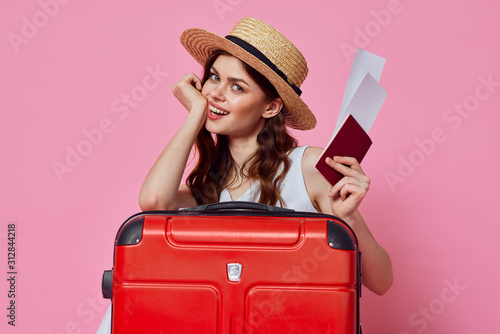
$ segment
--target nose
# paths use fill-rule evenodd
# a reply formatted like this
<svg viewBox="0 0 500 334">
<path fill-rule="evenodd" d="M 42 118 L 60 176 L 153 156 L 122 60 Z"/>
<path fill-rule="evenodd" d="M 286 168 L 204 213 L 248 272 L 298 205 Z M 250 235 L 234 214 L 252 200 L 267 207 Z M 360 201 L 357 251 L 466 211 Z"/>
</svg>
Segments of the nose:
<svg viewBox="0 0 500 334">
<path fill-rule="evenodd" d="M 217 85 L 215 85 L 209 93 L 212 98 L 220 101 L 224 101 L 225 99 L 225 98 L 223 90 L 223 85 L 219 84 Z"/>
</svg>

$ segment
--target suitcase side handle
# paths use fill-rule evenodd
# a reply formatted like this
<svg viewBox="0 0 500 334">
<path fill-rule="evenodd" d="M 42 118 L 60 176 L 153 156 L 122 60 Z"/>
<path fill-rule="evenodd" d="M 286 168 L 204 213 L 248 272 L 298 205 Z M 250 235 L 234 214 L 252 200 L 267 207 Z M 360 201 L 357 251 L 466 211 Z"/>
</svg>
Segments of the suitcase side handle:
<svg viewBox="0 0 500 334">
<path fill-rule="evenodd" d="M 227 210 L 250 210 L 273 211 L 295 211 L 295 210 L 269 205 L 264 204 L 260 203 L 243 201 L 229 201 L 225 202 L 222 202 L 207 204 L 195 207 L 183 209 L 184 210 L 192 211 Z"/>
</svg>

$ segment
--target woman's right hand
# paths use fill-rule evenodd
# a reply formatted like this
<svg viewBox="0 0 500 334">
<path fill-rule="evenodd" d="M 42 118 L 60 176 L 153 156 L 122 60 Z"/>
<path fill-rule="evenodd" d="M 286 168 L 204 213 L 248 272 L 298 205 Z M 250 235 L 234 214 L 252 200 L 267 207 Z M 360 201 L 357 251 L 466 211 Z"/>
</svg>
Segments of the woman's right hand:
<svg viewBox="0 0 500 334">
<path fill-rule="evenodd" d="M 183 75 L 182 77 L 172 88 L 173 94 L 190 113 L 194 108 L 205 111 L 208 103 L 206 98 L 201 94 L 202 86 L 201 80 L 194 74 L 190 73 L 191 74 Z"/>
</svg>

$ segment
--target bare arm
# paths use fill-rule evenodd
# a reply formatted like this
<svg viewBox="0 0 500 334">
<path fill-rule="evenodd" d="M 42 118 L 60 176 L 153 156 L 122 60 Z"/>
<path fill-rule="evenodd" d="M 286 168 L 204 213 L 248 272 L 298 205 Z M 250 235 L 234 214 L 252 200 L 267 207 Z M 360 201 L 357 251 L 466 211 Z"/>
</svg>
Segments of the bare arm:
<svg viewBox="0 0 500 334">
<path fill-rule="evenodd" d="M 332 187 L 314 168 L 314 164 L 322 152 L 321 148 L 310 147 L 306 151 L 302 165 L 307 189 L 313 203 L 321 212 L 335 215 L 345 221 L 353 230 L 358 240 L 359 248 L 362 253 L 363 283 L 367 288 L 379 295 L 385 294 L 393 283 L 392 263 L 389 256 L 383 247 L 378 244 L 358 210 L 359 205 L 369 189 L 370 181 L 363 172 L 358 162 L 353 158 L 341 157 L 335 160 L 327 160 L 327 164 L 334 169 L 344 174 L 344 178 Z"/>
<path fill-rule="evenodd" d="M 183 75 L 181 80 L 172 88 L 174 94 L 189 112 L 188 117 L 181 127 L 162 152 L 149 172 L 142 186 L 139 197 L 139 204 L 142 210 L 146 211 L 151 210 L 174 210 L 184 207 L 195 206 L 196 202 L 189 188 L 185 184 L 181 185 L 181 180 L 192 148 L 198 134 L 205 122 L 206 118 L 207 101 L 200 93 L 202 87 L 200 79 L 195 74 Z"/>
</svg>

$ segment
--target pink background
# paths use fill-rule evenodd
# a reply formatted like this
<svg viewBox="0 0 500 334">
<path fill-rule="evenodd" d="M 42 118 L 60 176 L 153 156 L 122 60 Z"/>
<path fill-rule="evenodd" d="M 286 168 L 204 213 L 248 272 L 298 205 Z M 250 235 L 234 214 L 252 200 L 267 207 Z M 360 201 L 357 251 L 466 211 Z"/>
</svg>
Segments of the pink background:
<svg viewBox="0 0 500 334">
<path fill-rule="evenodd" d="M 202 1 L 133 1 L 25 0 L 0 4 L 0 74 L 1 144 L 0 205 L 0 330 L 4 333 L 95 333 L 109 301 L 101 299 L 101 274 L 112 266 L 113 242 L 117 229 L 126 218 L 139 211 L 137 198 L 142 181 L 155 159 L 183 121 L 186 113 L 171 93 L 171 87 L 184 73 L 201 71 L 178 42 L 181 32 L 188 27 L 201 27 L 225 35 L 242 16 L 255 16 L 275 26 L 296 44 L 308 60 L 310 73 L 303 87 L 303 98 L 317 115 L 318 125 L 314 131 L 295 132 L 301 144 L 323 146 L 328 140 L 338 113 L 352 58 L 341 49 L 359 47 L 388 58 L 381 82 L 389 95 L 370 133 L 374 143 L 362 166 L 372 180 L 372 188 L 360 208 L 374 235 L 392 256 L 395 283 L 383 298 L 363 289 L 361 317 L 365 333 L 499 333 L 497 284 L 500 280 L 498 233 L 499 182 L 500 60 L 498 1 L 413 1 L 409 0 L 317 1 L 206 0 Z M 15 328 L 7 324 L 7 224 L 16 222 L 17 315 Z M 151 70 L 161 71 L 157 81 L 145 78 Z M 131 94 L 130 107 L 121 99 Z"/>
</svg>

